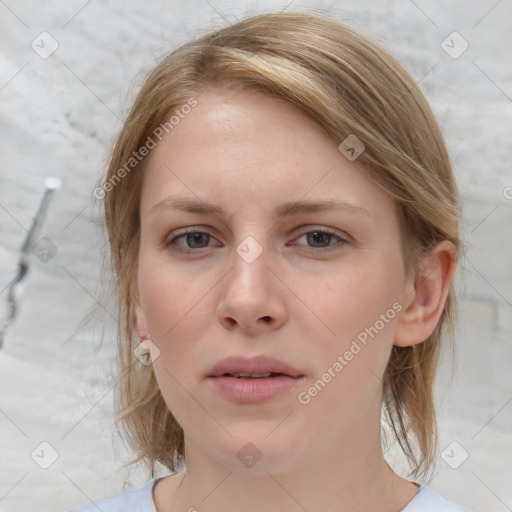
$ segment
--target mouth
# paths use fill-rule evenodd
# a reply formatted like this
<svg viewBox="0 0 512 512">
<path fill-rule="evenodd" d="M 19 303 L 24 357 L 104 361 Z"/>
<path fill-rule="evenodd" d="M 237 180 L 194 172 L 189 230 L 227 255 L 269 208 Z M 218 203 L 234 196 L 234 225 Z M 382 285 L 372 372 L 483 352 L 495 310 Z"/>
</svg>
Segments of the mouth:
<svg viewBox="0 0 512 512">
<path fill-rule="evenodd" d="M 277 359 L 267 356 L 261 355 L 253 358 L 233 357 L 229 357 L 220 361 L 213 367 L 206 377 L 229 377 L 249 379 L 274 378 L 280 376 L 285 376 L 295 378 L 303 377 L 304 375 L 301 371 Z"/>
<path fill-rule="evenodd" d="M 249 359 L 234 357 L 225 359 L 216 364 L 208 374 L 207 378 L 212 384 L 215 391 L 228 400 L 240 404 L 256 404 L 268 401 L 296 388 L 305 377 L 302 372 L 283 362 L 267 356 L 259 356 Z"/>
<path fill-rule="evenodd" d="M 285 374 L 271 372 L 267 372 L 265 373 L 252 373 L 254 374 L 246 373 L 237 373 L 231 374 L 227 373 L 222 376 L 226 377 L 231 377 L 241 379 L 253 379 L 272 378 L 278 376 L 284 376 Z"/>
</svg>

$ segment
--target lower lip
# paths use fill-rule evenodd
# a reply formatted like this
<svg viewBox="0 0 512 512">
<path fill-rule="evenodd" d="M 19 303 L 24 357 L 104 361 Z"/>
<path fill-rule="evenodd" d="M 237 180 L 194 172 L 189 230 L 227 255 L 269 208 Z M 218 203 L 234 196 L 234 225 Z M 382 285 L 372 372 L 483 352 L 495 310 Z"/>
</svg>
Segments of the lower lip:
<svg viewBox="0 0 512 512">
<path fill-rule="evenodd" d="M 272 399 L 280 395 L 297 387 L 303 377 L 292 377 L 283 375 L 273 377 L 256 379 L 240 378 L 226 376 L 218 377 L 209 377 L 217 391 L 231 401 L 241 404 L 258 404 Z"/>
</svg>

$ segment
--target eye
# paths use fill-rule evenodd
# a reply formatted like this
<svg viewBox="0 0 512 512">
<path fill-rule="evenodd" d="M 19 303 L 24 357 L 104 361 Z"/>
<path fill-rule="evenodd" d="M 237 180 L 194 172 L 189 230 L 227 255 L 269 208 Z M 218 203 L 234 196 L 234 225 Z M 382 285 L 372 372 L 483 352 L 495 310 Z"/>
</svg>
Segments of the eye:
<svg viewBox="0 0 512 512">
<path fill-rule="evenodd" d="M 209 233 L 195 230 L 189 230 L 175 236 L 171 239 L 164 242 L 164 247 L 180 252 L 188 253 L 211 246 L 210 243 L 214 239 Z M 305 239 L 307 246 L 312 249 L 322 249 L 325 251 L 339 249 L 349 241 L 336 232 L 324 229 L 316 229 L 305 233 L 295 240 L 294 245 L 302 239 Z M 299 242 L 298 245 L 304 245 Z"/>
<path fill-rule="evenodd" d="M 325 249 L 330 250 L 339 248 L 349 242 L 347 239 L 332 231 L 324 229 L 315 229 L 315 230 L 306 232 L 295 241 L 299 241 L 305 238 L 307 244 L 312 244 L 308 246 L 315 249 Z M 338 243 L 332 244 L 333 240 Z"/>
<path fill-rule="evenodd" d="M 166 241 L 164 245 L 180 252 L 189 252 L 195 249 L 201 249 L 209 246 L 209 243 L 212 239 L 211 235 L 205 232 L 190 230 L 176 236 L 170 240 Z M 178 241 L 182 241 L 181 245 Z"/>
</svg>

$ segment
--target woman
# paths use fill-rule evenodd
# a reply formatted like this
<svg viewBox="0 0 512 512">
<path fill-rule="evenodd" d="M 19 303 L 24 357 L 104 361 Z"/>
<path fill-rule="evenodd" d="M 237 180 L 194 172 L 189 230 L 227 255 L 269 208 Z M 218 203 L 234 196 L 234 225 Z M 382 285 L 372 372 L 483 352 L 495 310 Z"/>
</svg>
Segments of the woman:
<svg viewBox="0 0 512 512">
<path fill-rule="evenodd" d="M 380 511 L 463 511 L 417 481 L 429 474 L 436 454 L 436 427 L 433 387 L 442 332 L 450 327 L 455 309 L 453 281 L 459 247 L 457 191 L 444 143 L 431 110 L 412 78 L 390 55 L 356 31 L 322 14 L 282 12 L 251 17 L 180 47 L 154 69 L 140 92 L 118 138 L 101 191 L 119 296 L 121 325 L 119 331 L 122 372 L 119 397 L 121 420 L 138 460 L 145 460 L 153 470 L 158 462 L 176 473 L 78 510 L 175 512 L 179 510 Z M 381 443 L 385 427 L 395 437 L 409 461 L 411 480 L 399 476 L 385 461 Z"/>
</svg>

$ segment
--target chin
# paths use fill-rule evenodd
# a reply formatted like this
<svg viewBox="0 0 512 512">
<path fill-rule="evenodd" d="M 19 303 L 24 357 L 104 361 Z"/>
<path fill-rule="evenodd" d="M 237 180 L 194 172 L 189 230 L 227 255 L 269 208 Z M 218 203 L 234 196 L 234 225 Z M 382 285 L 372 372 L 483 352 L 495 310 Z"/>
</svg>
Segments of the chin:
<svg viewBox="0 0 512 512">
<path fill-rule="evenodd" d="M 296 438 L 284 429 L 279 436 L 275 431 L 269 437 L 269 428 L 263 433 L 252 428 L 250 433 L 238 434 L 226 441 L 222 446 L 218 446 L 218 440 L 212 440 L 212 454 L 215 459 L 231 471 L 255 475 L 265 475 L 289 472 L 298 468 L 301 460 L 306 460 L 308 445 Z"/>
</svg>

